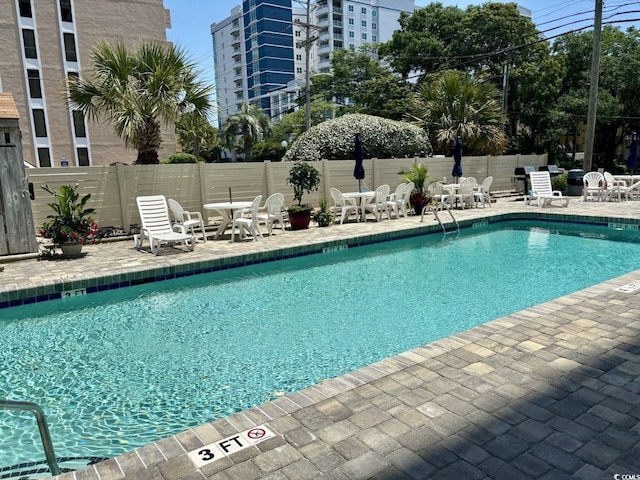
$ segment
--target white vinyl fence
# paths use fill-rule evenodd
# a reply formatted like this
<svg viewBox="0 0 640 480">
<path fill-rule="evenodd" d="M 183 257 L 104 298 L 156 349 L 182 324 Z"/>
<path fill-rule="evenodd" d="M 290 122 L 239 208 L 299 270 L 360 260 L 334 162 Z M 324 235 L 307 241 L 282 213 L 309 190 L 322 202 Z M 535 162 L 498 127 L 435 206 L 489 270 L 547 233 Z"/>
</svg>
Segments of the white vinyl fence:
<svg viewBox="0 0 640 480">
<path fill-rule="evenodd" d="M 97 209 L 94 218 L 100 227 L 122 228 L 127 232 L 140 222 L 135 200 L 137 196 L 161 194 L 177 200 L 187 210 L 205 213 L 202 204 L 228 200 L 231 191 L 233 200 L 251 200 L 261 193 L 264 199 L 273 192 L 284 192 L 287 204 L 293 203 L 293 193 L 286 180 L 292 164 L 288 162 L 234 163 L 203 164 L 119 165 L 98 167 L 40 168 L 27 170 L 28 179 L 34 186 L 35 198 L 32 202 L 33 218 L 36 229 L 45 222 L 51 210 L 48 204 L 53 198 L 40 187 L 46 184 L 55 188 L 67 184 L 79 184 L 80 195 L 91 194 L 89 206 Z M 389 184 L 392 190 L 402 181 L 400 171 L 409 169 L 414 162 L 427 164 L 430 181 L 451 177 L 453 158 L 428 158 L 368 159 L 364 161 L 365 174 L 364 185 L 371 190 L 382 184 Z M 546 164 L 546 155 L 513 155 L 507 156 L 463 157 L 462 164 L 464 175 L 476 177 L 480 183 L 488 174 L 494 177 L 493 190 L 512 190 L 517 187 L 512 180 L 515 167 L 531 165 L 536 167 Z M 319 191 L 303 196 L 303 202 L 317 205 L 321 198 L 330 198 L 329 189 L 334 186 L 344 192 L 358 190 L 358 181 L 353 176 L 354 160 L 324 160 L 311 163 L 323 174 Z"/>
</svg>

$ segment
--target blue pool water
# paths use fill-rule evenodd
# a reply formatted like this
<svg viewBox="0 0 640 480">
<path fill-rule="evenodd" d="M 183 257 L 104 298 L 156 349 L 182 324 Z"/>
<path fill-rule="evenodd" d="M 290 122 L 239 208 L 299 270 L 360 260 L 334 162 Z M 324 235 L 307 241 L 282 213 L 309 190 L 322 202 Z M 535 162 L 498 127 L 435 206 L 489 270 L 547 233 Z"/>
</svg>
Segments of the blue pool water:
<svg viewBox="0 0 640 480">
<path fill-rule="evenodd" d="M 219 418 L 465 329 L 635 270 L 640 264 L 638 232 L 623 232 L 580 225 L 555 235 L 558 224 L 537 224 L 537 229 L 526 223 L 468 229 L 456 237 L 426 236 L 229 270 L 0 311 L 0 398 L 35 401 L 46 411 L 57 455 L 111 457 L 210 420 Z M 33 416 L 0 412 L 0 467 L 44 458 Z"/>
</svg>

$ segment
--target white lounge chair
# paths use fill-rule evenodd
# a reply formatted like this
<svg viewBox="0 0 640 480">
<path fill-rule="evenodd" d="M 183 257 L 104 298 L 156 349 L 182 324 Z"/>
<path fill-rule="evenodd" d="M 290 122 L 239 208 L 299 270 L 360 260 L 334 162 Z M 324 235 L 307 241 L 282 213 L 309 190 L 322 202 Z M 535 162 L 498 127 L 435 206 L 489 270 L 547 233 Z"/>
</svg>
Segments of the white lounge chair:
<svg viewBox="0 0 640 480">
<path fill-rule="evenodd" d="M 136 200 L 141 221 L 141 226 L 139 234 L 134 235 L 135 249 L 141 250 L 145 237 L 149 241 L 152 253 L 157 256 L 159 245 L 166 244 L 182 243 L 193 251 L 195 247 L 195 238 L 192 234 L 187 234 L 184 226 L 180 224 L 176 224 L 172 225 L 165 196 L 161 195 L 156 195 L 152 196 L 138 196 Z"/>
<path fill-rule="evenodd" d="M 611 173 L 605 171 L 603 174 L 606 184 L 604 194 L 605 198 L 607 198 L 610 200 L 614 200 L 616 196 L 618 201 L 622 201 L 622 196 L 624 196 L 626 200 L 629 200 L 629 188 L 624 180 L 616 180 Z"/>
<path fill-rule="evenodd" d="M 583 201 L 587 201 L 588 198 L 593 200 L 602 201 L 604 197 L 605 180 L 603 174 L 598 172 L 587 172 L 583 177 Z"/>
<path fill-rule="evenodd" d="M 266 212 L 258 214 L 258 223 L 264 223 L 266 226 L 269 234 L 271 236 L 275 223 L 278 223 L 284 234 L 285 231 L 285 215 L 284 206 L 285 198 L 282 193 L 272 193 L 266 200 L 264 206 L 259 209 Z"/>
<path fill-rule="evenodd" d="M 167 199 L 167 203 L 176 223 L 183 225 L 185 230 L 190 232 L 195 238 L 195 229 L 199 228 L 202 233 L 203 242 L 207 241 L 203 219 L 201 213 L 196 211 L 188 211 L 184 210 L 180 203 L 173 199 Z"/>
<path fill-rule="evenodd" d="M 443 182 L 437 181 L 428 185 L 427 189 L 429 193 L 435 201 L 438 209 L 439 209 L 443 206 L 440 204 L 446 204 L 450 199 L 450 194 L 444 191 L 443 186 Z"/>
<path fill-rule="evenodd" d="M 563 207 L 567 207 L 569 202 L 569 198 L 562 195 L 561 191 L 552 189 L 551 178 L 548 171 L 530 172 L 531 192 L 527 201 L 528 204 L 532 200 L 537 200 L 537 204 L 542 207 L 550 204 L 557 199 Z"/>
<path fill-rule="evenodd" d="M 258 213 L 262 199 L 262 195 L 258 195 L 252 202 L 251 207 L 242 209 L 235 210 L 233 214 L 231 238 L 231 242 L 235 242 L 235 232 L 237 226 L 241 239 L 245 239 L 245 231 L 247 232 L 257 241 L 258 237 L 263 238 L 259 228 L 258 219 Z"/>
</svg>

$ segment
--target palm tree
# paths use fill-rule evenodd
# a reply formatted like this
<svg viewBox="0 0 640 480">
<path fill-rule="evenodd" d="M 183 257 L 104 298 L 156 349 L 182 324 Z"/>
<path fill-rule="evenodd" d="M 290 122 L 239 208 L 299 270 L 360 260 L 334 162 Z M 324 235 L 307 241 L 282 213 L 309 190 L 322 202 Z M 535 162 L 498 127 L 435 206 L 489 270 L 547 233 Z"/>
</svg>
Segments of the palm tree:
<svg viewBox="0 0 640 480">
<path fill-rule="evenodd" d="M 174 45 L 155 42 L 141 44 L 137 49 L 130 50 L 121 42 L 110 44 L 103 41 L 92 50 L 92 68 L 88 75 L 70 76 L 68 82 L 68 100 L 71 108 L 83 112 L 89 119 L 104 119 L 113 124 L 116 134 L 124 141 L 126 146 L 137 149 L 136 164 L 158 164 L 158 152 L 161 142 L 161 125 L 170 126 L 180 119 L 181 114 L 192 112 L 196 115 L 205 116 L 209 114 L 211 107 L 209 96 L 212 88 L 197 80 L 198 73 L 193 62 L 188 61 L 184 53 Z"/>
<path fill-rule="evenodd" d="M 437 145 L 444 151 L 460 137 L 464 143 L 466 152 L 480 154 L 501 154 L 507 145 L 507 138 L 502 128 L 505 118 L 501 112 L 501 106 L 498 100 L 499 94 L 495 87 L 489 82 L 482 82 L 463 72 L 451 70 L 432 77 L 431 81 L 421 84 L 416 95 L 413 115 L 433 136 L 433 143 Z"/>
<path fill-rule="evenodd" d="M 245 103 L 239 112 L 229 117 L 220 132 L 220 134 L 229 148 L 233 150 L 237 145 L 244 151 L 245 161 L 250 161 L 251 157 L 251 149 L 254 144 L 270 134 L 271 130 L 270 118 L 260 109 L 257 106 Z M 236 142 L 237 135 L 240 135 L 240 140 Z"/>
</svg>

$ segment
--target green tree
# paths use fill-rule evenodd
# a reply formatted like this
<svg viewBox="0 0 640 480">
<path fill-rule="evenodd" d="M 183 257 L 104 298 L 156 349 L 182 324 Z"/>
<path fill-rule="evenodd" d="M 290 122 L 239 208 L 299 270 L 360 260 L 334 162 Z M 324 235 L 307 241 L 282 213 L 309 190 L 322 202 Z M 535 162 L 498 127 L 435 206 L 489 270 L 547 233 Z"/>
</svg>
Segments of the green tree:
<svg viewBox="0 0 640 480">
<path fill-rule="evenodd" d="M 293 112 L 285 115 L 273 126 L 271 140 L 278 142 L 286 141 L 289 142 L 301 135 L 306 129 L 306 111 L 303 107 Z M 317 125 L 331 118 L 335 115 L 335 108 L 331 102 L 320 100 L 313 100 L 310 105 L 311 109 L 311 126 Z"/>
<path fill-rule="evenodd" d="M 271 128 L 270 120 L 266 113 L 256 106 L 246 103 L 242 105 L 240 111 L 230 116 L 221 130 L 220 134 L 223 139 L 225 144 L 232 150 L 238 148 L 244 151 L 244 161 L 251 161 L 251 151 L 253 144 L 268 136 L 271 132 Z M 240 136 L 239 140 L 236 138 Z"/>
<path fill-rule="evenodd" d="M 455 61 L 452 57 L 457 49 L 456 43 L 460 33 L 459 29 L 465 13 L 457 7 L 444 7 L 441 3 L 437 2 L 416 10 L 411 14 L 402 12 L 398 21 L 400 28 L 394 32 L 390 41 L 380 45 L 379 50 L 380 55 L 387 59 L 394 70 L 406 78 L 412 72 L 423 74 L 453 67 Z"/>
<path fill-rule="evenodd" d="M 218 139 L 218 129 L 212 126 L 206 118 L 199 115 L 195 115 L 193 111 L 181 116 L 180 120 L 176 125 L 176 131 L 181 145 L 184 152 L 210 160 L 216 159 L 221 149 Z"/>
<path fill-rule="evenodd" d="M 439 74 L 434 74 L 420 86 L 416 95 L 412 114 L 432 135 L 432 144 L 437 145 L 442 152 L 446 152 L 458 136 L 462 139 L 466 151 L 470 154 L 498 154 L 503 152 L 508 141 L 502 129 L 504 117 L 501 113 L 501 106 L 497 98 L 500 94 L 491 83 L 479 81 L 467 74 L 452 70 Z"/>
<path fill-rule="evenodd" d="M 364 45 L 355 51 L 350 49 L 336 51 L 331 59 L 332 73 L 313 76 L 311 93 L 314 98 L 320 98 L 329 102 L 334 102 L 340 105 L 340 115 L 351 113 L 360 113 L 399 120 L 402 118 L 411 97 L 411 88 L 401 77 L 379 62 L 377 52 L 369 45 Z"/>
<path fill-rule="evenodd" d="M 206 116 L 211 110 L 210 98 L 211 88 L 197 80 L 199 73 L 182 51 L 173 45 L 154 42 L 141 44 L 138 48 L 129 50 L 121 41 L 114 44 L 100 42 L 91 53 L 92 66 L 86 75 L 70 76 L 68 82 L 68 101 L 72 109 L 79 110 L 89 118 L 94 120 L 105 119 L 114 126 L 116 134 L 124 141 L 126 146 L 137 149 L 136 164 L 157 164 L 162 125 L 169 126 L 177 122 L 182 114 L 189 112 L 199 116 Z"/>
</svg>

